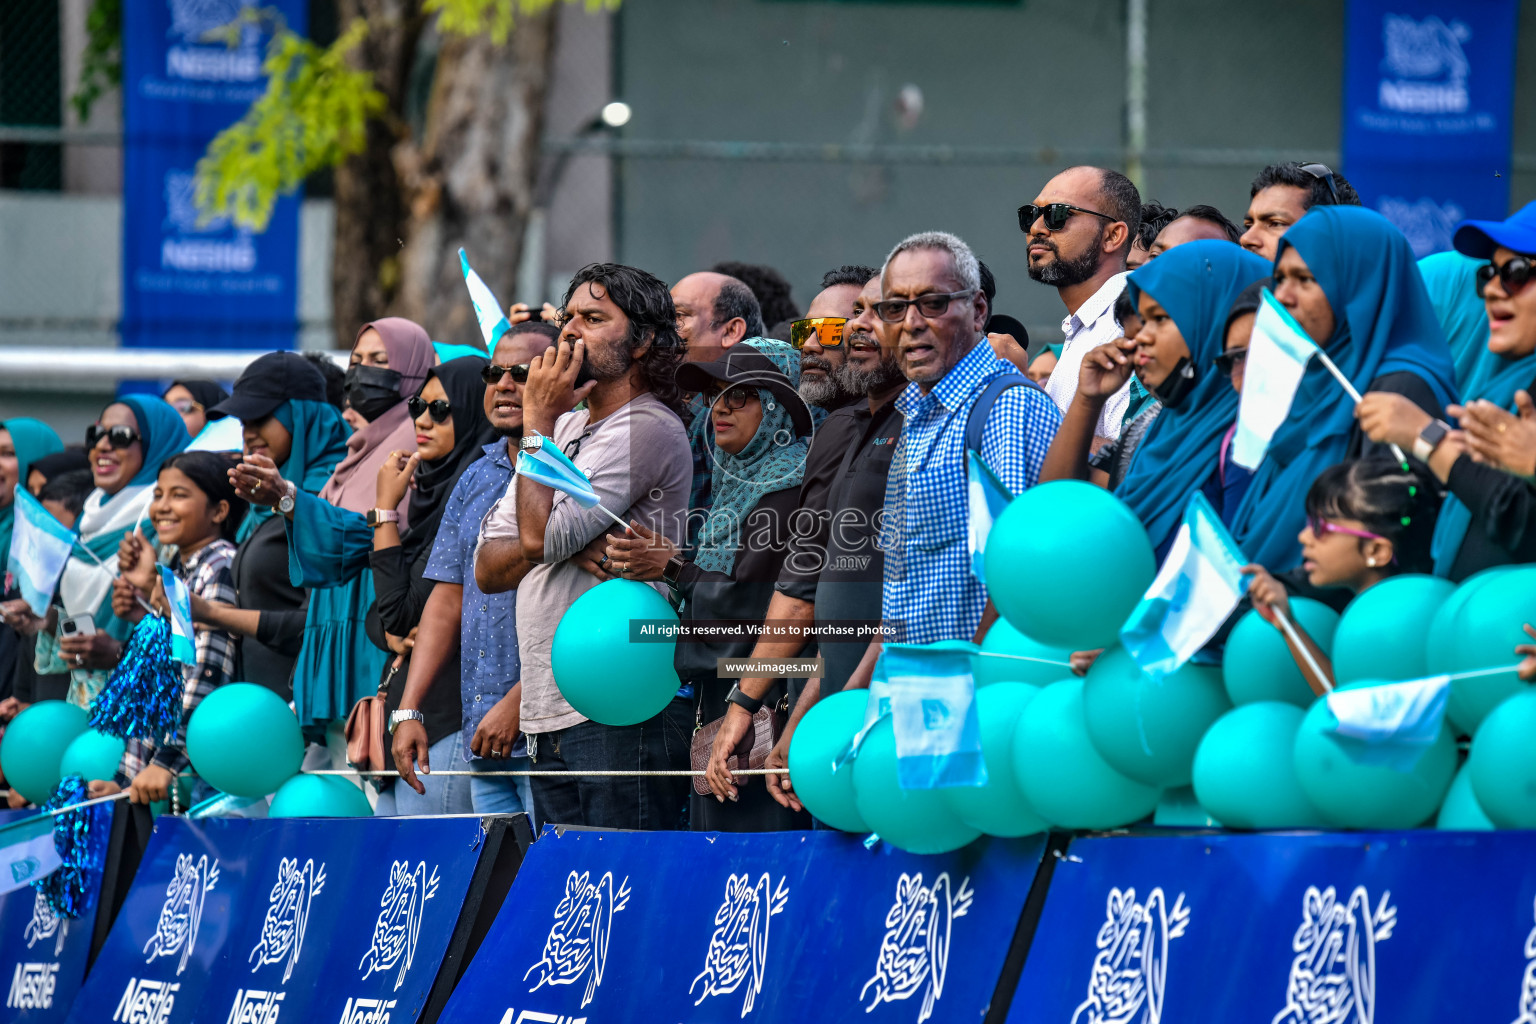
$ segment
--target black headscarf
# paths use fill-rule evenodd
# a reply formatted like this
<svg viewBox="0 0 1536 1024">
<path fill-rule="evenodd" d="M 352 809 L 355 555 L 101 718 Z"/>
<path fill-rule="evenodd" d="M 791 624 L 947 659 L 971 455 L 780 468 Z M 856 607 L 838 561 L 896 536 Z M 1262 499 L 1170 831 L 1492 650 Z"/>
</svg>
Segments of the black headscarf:
<svg viewBox="0 0 1536 1024">
<path fill-rule="evenodd" d="M 213 381 L 200 379 L 174 380 L 171 387 L 180 386 L 186 389 L 197 403 L 203 407 L 208 421 L 213 421 L 222 418 L 226 414 L 213 412 L 212 408 L 230 397 L 223 387 Z"/>
<path fill-rule="evenodd" d="M 484 411 L 485 385 L 480 375 L 489 360 L 476 356 L 466 356 L 440 364 L 429 371 L 422 385 L 436 377 L 445 391 L 455 432 L 454 448 L 442 459 L 423 462 L 417 469 L 409 502 L 409 527 L 402 535 L 403 552 L 408 562 L 413 562 L 425 544 L 430 544 L 435 537 L 448 498 L 462 473 L 483 454 L 482 448 L 498 438 Z"/>
</svg>

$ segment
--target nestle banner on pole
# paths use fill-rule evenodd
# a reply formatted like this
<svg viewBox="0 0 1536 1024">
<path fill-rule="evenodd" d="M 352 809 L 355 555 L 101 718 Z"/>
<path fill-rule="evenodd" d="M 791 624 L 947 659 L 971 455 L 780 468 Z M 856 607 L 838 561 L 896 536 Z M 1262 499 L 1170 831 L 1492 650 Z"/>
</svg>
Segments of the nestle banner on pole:
<svg viewBox="0 0 1536 1024">
<path fill-rule="evenodd" d="M 1044 839 L 982 840 L 955 854 L 916 857 L 880 843 L 870 851 L 855 837 L 829 832 L 757 834 L 753 835 L 546 831 L 525 859 L 495 922 L 440 1018 L 446 1024 L 601 1024 L 620 1021 L 713 1022 L 869 1021 L 873 1024 L 976 1023 L 990 1002 L 1044 848 Z"/>
<path fill-rule="evenodd" d="M 55 915 L 39 892 L 29 884 L 0 896 L 0 981 L 7 992 L 0 1013 L 0 1022 L 30 1022 L 63 1021 L 84 978 L 95 920 L 95 907 L 74 921 Z M 0 810 L 0 825 L 9 825 L 35 815 L 35 810 Z"/>
<path fill-rule="evenodd" d="M 306 32 L 308 4 L 302 0 L 141 0 L 123 18 L 124 211 L 122 344 L 130 347 L 293 348 L 297 327 L 298 197 L 280 199 L 267 230 L 257 235 L 221 219 L 201 223 L 193 202 L 193 173 L 210 139 L 241 116 L 267 86 L 261 67 L 270 34 L 251 24 L 241 28 L 234 46 L 208 35 L 244 12 L 277 11 L 295 32 Z"/>
<path fill-rule="evenodd" d="M 1253 1021 L 1277 1024 L 1437 1024 L 1448 1021 L 1536 1021 L 1535 834 L 1515 832 L 1460 833 L 1417 831 L 1381 834 L 1205 835 L 1075 840 L 1055 869 L 1043 912 L 1008 1018 L 1009 1023 Z"/>
<path fill-rule="evenodd" d="M 1360 193 L 1363 204 L 1384 214 L 1402 229 L 1419 257 L 1450 248 L 1452 227 L 1463 218 L 1501 219 L 1508 214 L 1517 8 L 1516 0 L 1349 0 L 1343 123 L 1343 171 Z"/>
</svg>

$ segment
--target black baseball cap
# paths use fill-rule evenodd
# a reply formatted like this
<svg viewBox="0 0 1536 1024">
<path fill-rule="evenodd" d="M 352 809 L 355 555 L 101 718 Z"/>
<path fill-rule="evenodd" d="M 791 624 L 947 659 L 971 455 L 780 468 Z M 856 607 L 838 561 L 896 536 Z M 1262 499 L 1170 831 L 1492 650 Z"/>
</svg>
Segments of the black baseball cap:
<svg viewBox="0 0 1536 1024">
<path fill-rule="evenodd" d="M 721 359 L 705 363 L 683 363 L 676 371 L 676 382 L 681 390 L 699 393 L 705 391 L 712 380 L 733 385 L 749 385 L 767 390 L 784 402 L 798 436 L 809 435 L 813 430 L 813 420 L 809 409 L 788 376 L 781 372 L 774 361 L 745 344 L 739 344 L 727 349 Z"/>
<path fill-rule="evenodd" d="M 234 385 L 232 395 L 209 410 L 247 421 L 260 420 L 270 415 L 283 403 L 293 399 L 328 402 L 325 376 L 304 357 L 295 352 L 279 351 L 263 355 L 249 364 Z"/>
</svg>

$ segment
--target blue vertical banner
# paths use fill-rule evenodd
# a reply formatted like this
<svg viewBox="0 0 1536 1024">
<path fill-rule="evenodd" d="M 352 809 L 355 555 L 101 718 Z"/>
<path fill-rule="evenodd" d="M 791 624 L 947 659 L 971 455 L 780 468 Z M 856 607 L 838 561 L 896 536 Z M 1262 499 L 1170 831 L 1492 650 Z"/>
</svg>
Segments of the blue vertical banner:
<svg viewBox="0 0 1536 1024">
<path fill-rule="evenodd" d="M 1350 0 L 1348 7 L 1343 126 L 1343 170 L 1360 194 L 1363 204 L 1384 214 L 1405 233 L 1418 257 L 1450 248 L 1454 225 L 1465 218 L 1501 219 L 1508 213 L 1517 15 L 1517 0 Z"/>
<path fill-rule="evenodd" d="M 215 135 L 241 117 L 266 88 L 262 65 L 271 32 L 252 23 L 242 28 L 236 45 L 209 36 L 248 10 L 277 11 L 294 32 L 307 31 L 306 0 L 138 0 L 125 9 L 123 29 L 124 159 L 123 309 L 122 344 L 126 347 L 241 349 L 294 348 L 297 329 L 298 195 L 280 199 L 266 231 L 258 235 L 221 218 L 201 223 L 192 199 L 195 165 Z"/>
</svg>

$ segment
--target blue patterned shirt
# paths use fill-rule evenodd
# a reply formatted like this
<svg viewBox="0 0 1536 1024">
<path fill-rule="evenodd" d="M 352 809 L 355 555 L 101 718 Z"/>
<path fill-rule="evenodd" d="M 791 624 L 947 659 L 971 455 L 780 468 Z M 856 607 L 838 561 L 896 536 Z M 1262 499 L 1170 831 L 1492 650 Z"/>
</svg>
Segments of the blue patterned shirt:
<svg viewBox="0 0 1536 1024">
<path fill-rule="evenodd" d="M 461 693 L 465 760 L 472 760 L 468 742 L 489 710 L 521 679 L 521 669 L 516 628 L 516 590 L 489 596 L 480 590 L 474 577 L 474 555 L 481 523 L 489 509 L 504 495 L 513 476 L 513 466 L 505 440 L 484 446 L 485 457 L 473 463 L 461 476 L 447 501 L 424 578 L 463 586 L 461 630 Z"/>
<path fill-rule="evenodd" d="M 924 396 L 915 382 L 896 399 L 896 409 L 906 418 L 888 477 L 880 545 L 885 554 L 882 616 L 899 642 L 926 643 L 943 639 L 971 639 L 983 615 L 987 591 L 971 572 L 967 534 L 968 514 L 965 427 L 972 405 L 990 379 L 1019 372 L 1011 364 L 997 359 L 990 345 L 983 339 Z M 1048 395 L 1036 388 L 1022 385 L 1004 390 L 991 408 L 982 436 L 980 456 L 1015 496 L 1035 483 L 1062 416 Z"/>
</svg>

